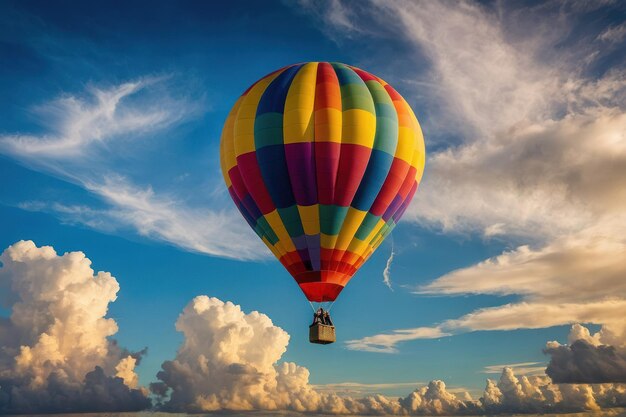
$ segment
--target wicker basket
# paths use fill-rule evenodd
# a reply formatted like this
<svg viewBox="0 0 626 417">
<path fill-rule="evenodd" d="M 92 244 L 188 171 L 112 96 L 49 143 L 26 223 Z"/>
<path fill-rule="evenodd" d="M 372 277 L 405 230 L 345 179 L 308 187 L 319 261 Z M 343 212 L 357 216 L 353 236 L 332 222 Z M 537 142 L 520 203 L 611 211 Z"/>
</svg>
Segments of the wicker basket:
<svg viewBox="0 0 626 417">
<path fill-rule="evenodd" d="M 336 341 L 335 328 L 336 327 L 328 325 L 320 324 L 315 324 L 310 326 L 309 337 L 310 343 L 324 344 L 328 344 L 332 343 Z"/>
</svg>

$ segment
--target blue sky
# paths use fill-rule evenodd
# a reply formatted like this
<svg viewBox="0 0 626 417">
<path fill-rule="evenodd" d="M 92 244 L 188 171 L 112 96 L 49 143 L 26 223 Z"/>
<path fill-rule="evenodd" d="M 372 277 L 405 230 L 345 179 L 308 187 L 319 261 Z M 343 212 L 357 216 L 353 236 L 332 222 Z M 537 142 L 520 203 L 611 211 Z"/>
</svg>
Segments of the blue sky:
<svg viewBox="0 0 626 417">
<path fill-rule="evenodd" d="M 488 366 L 527 363 L 540 368 L 551 360 L 542 351 L 549 340 L 567 344 L 571 325 L 580 321 L 594 333 L 602 328 L 623 342 L 625 287 L 619 274 L 626 270 L 623 234 L 624 197 L 624 49 L 626 9 L 618 3 L 602 6 L 571 2 L 468 3 L 300 2 L 19 2 L 5 1 L 0 6 L 0 232 L 2 249 L 22 239 L 53 247 L 59 253 L 84 251 L 95 271 L 109 271 L 122 287 L 107 313 L 120 327 L 114 339 L 129 350 L 149 349 L 137 371 L 143 386 L 154 381 L 163 361 L 173 358 L 184 337 L 173 327 L 185 304 L 201 293 L 265 313 L 292 337 L 281 361 L 292 361 L 311 370 L 310 383 L 320 385 L 337 383 L 392 384 L 378 392 L 402 396 L 412 389 L 399 383 L 425 383 L 436 378 L 481 395 Z M 296 285 L 240 218 L 221 181 L 218 148 L 222 124 L 237 97 L 258 78 L 289 63 L 318 60 L 343 62 L 366 69 L 391 83 L 411 104 L 423 128 L 428 153 L 424 181 L 403 221 L 345 290 L 333 308 L 339 342 L 322 348 L 306 340 L 311 309 Z M 395 254 L 391 268 L 392 291 L 383 282 L 383 271 L 393 246 Z M 403 341 L 392 337 L 397 329 L 413 329 Z"/>
</svg>

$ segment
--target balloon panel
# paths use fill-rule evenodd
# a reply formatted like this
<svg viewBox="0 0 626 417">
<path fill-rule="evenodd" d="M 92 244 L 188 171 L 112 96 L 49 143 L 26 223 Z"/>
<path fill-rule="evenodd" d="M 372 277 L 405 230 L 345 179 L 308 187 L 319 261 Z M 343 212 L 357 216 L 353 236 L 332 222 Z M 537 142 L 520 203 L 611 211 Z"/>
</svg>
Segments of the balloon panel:
<svg viewBox="0 0 626 417">
<path fill-rule="evenodd" d="M 247 222 L 294 278 L 310 301 L 333 301 L 355 273 L 371 255 L 395 226 L 416 192 L 424 169 L 425 153 L 423 138 L 419 123 L 407 102 L 386 82 L 363 70 L 340 63 L 312 62 L 285 67 L 268 75 L 255 83 L 238 99 L 226 120 L 221 139 L 221 168 L 231 197 Z"/>
</svg>

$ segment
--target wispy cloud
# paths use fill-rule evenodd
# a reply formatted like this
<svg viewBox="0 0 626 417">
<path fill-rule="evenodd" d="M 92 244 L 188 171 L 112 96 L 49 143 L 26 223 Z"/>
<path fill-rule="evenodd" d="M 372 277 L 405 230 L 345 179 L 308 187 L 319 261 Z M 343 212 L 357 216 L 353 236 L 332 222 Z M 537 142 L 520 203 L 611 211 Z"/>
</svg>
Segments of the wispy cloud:
<svg viewBox="0 0 626 417">
<path fill-rule="evenodd" d="M 344 382 L 321 384 L 312 384 L 312 387 L 317 391 L 323 393 L 333 393 L 341 396 L 354 395 L 360 395 L 380 393 L 385 391 L 396 390 L 400 390 L 405 391 L 413 389 L 417 386 L 425 384 L 423 382 L 415 381 L 413 382 L 372 383 Z"/>
<path fill-rule="evenodd" d="M 159 83 L 163 82 L 164 78 L 145 78 L 104 89 L 91 86 L 87 88 L 87 95 L 83 96 L 66 95 L 34 108 L 35 114 L 45 122 L 49 131 L 41 135 L 16 134 L 0 136 L 0 152 L 13 156 L 25 162 L 44 162 L 41 160 L 66 160 L 82 156 L 88 150 L 94 150 L 94 144 L 99 142 L 103 144 L 130 135 L 139 137 L 143 134 L 158 131 L 179 122 L 193 113 L 197 113 L 198 109 L 191 107 L 191 103 L 177 101 L 167 97 L 148 103 L 126 105 L 125 101 Z"/>
<path fill-rule="evenodd" d="M 625 320 L 622 313 L 626 308 L 626 300 L 619 298 L 600 301 L 564 303 L 553 304 L 549 302 L 525 302 L 506 304 L 501 306 L 479 309 L 458 318 L 445 321 L 435 326 L 396 330 L 345 342 L 348 349 L 384 353 L 397 353 L 397 345 L 403 342 L 420 339 L 431 339 L 475 331 L 506 331 L 524 329 L 537 329 L 576 323 L 589 323 L 602 324 L 606 331 L 610 331 L 620 335 L 624 335 Z"/>
<path fill-rule="evenodd" d="M 170 93 L 169 77 L 145 77 L 138 80 L 106 88 L 90 86 L 85 95 L 66 95 L 33 109 L 46 126 L 46 131 L 40 135 L 13 134 L 0 136 L 0 152 L 5 154 L 34 169 L 51 174 L 79 185 L 105 202 L 105 208 L 45 201 L 24 201 L 20 206 L 25 209 L 49 211 L 69 223 L 80 223 L 93 228 L 111 233 L 134 232 L 149 238 L 169 243 L 184 249 L 211 255 L 243 259 L 260 258 L 268 255 L 261 245 L 252 237 L 253 233 L 239 221 L 238 214 L 233 209 L 229 210 L 192 206 L 175 192 L 176 186 L 156 192 L 150 184 L 138 185 L 131 177 L 120 172 L 125 164 L 119 162 L 119 156 L 140 151 L 150 145 L 136 146 L 141 139 L 161 135 L 170 127 L 200 115 L 202 111 L 202 102 L 191 97 L 176 98 Z"/>
<path fill-rule="evenodd" d="M 444 330 L 444 326 L 437 326 L 435 327 L 422 327 L 410 329 L 403 329 L 395 330 L 390 333 L 384 334 L 379 334 L 362 338 L 357 340 L 347 340 L 346 345 L 347 349 L 384 353 L 393 353 L 397 352 L 396 345 L 402 342 L 419 339 L 435 339 L 452 335 Z"/>
<path fill-rule="evenodd" d="M 597 40 L 610 43 L 619 43 L 623 41 L 626 37 L 626 23 L 621 23 L 621 24 L 608 27 L 608 28 L 598 35 Z"/>
<path fill-rule="evenodd" d="M 387 260 L 386 265 L 383 271 L 383 282 L 389 289 L 393 291 L 392 285 L 391 282 L 391 268 L 395 253 L 394 251 L 393 244 L 393 240 L 392 242 L 392 246 L 389 258 Z"/>
<path fill-rule="evenodd" d="M 485 366 L 481 372 L 487 374 L 501 374 L 504 368 L 508 368 L 512 369 L 515 374 L 519 376 L 541 376 L 545 375 L 546 364 L 543 364 L 539 362 L 522 362 L 524 363 L 503 364 L 495 365 L 491 365 Z"/>
</svg>

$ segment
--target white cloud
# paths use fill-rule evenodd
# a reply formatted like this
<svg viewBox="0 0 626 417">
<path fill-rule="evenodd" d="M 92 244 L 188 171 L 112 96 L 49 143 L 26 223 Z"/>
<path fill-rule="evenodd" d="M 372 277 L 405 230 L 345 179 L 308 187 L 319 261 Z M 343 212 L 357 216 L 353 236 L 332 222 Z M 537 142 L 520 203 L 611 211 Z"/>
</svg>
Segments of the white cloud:
<svg viewBox="0 0 626 417">
<path fill-rule="evenodd" d="M 598 35 L 597 40 L 610 43 L 619 43 L 626 38 L 626 23 L 622 23 L 622 24 L 611 26 L 606 29 Z"/>
<path fill-rule="evenodd" d="M 106 272 L 94 273 L 90 266 L 91 262 L 82 252 L 70 252 L 60 256 L 50 246 L 38 247 L 31 241 L 20 241 L 6 249 L 0 257 L 0 288 L 3 296 L 2 305 L 10 311 L 9 318 L 0 320 L 0 413 L 113 411 L 136 410 L 150 407 L 150 402 L 137 387 L 137 376 L 133 369 L 140 356 L 123 350 L 110 338 L 118 329 L 115 320 L 105 317 L 109 303 L 115 301 L 119 286 L 115 278 Z"/>
<path fill-rule="evenodd" d="M 0 151 L 26 162 L 45 163 L 44 159 L 70 159 L 79 157 L 99 142 L 111 141 L 132 134 L 138 136 L 147 132 L 161 129 L 176 123 L 189 116 L 190 107 L 184 103 L 172 99 L 166 96 L 151 103 L 144 103 L 140 106 L 136 105 L 125 105 L 125 101 L 147 90 L 164 79 L 157 78 L 146 78 L 126 83 L 106 89 L 89 87 L 87 97 L 65 96 L 35 108 L 35 113 L 47 122 L 50 132 L 42 135 L 5 135 L 0 137 Z"/>
<path fill-rule="evenodd" d="M 229 211 L 217 210 L 213 207 L 192 206 L 175 189 L 156 191 L 149 185 L 137 185 L 130 176 L 119 173 L 122 165 L 115 163 L 118 154 L 132 152 L 139 138 L 162 133 L 165 129 L 200 114 L 200 103 L 190 99 L 173 98 L 165 77 L 157 78 L 146 78 L 105 89 L 90 87 L 87 96 L 65 96 L 36 108 L 37 112 L 49 126 L 46 133 L 39 135 L 0 135 L 0 151 L 34 169 L 49 173 L 79 185 L 105 202 L 109 206 L 103 209 L 82 205 L 70 205 L 58 202 L 27 201 L 19 205 L 23 209 L 49 211 L 69 223 L 79 223 L 95 229 L 111 233 L 132 232 L 188 250 L 218 256 L 241 259 L 257 259 L 267 257 L 269 253 L 240 219 L 239 215 L 232 207 Z"/>
<path fill-rule="evenodd" d="M 499 24 L 497 16 L 485 7 L 473 2 L 412 2 L 408 1 L 396 2 L 373 1 L 378 8 L 379 22 L 397 22 L 405 38 L 416 46 L 416 52 L 426 54 L 433 67 L 429 78 L 439 86 L 437 99 L 444 104 L 444 114 L 438 116 L 455 125 L 466 139 L 476 139 L 479 135 L 490 134 L 506 129 L 520 121 L 534 118 L 546 111 L 546 89 L 554 90 L 555 74 L 532 60 L 531 51 L 528 45 L 513 45 L 506 38 L 503 26 Z"/>
<path fill-rule="evenodd" d="M 538 362 L 522 362 L 524 363 L 505 364 L 491 365 L 485 366 L 481 372 L 487 374 L 501 374 L 504 368 L 509 368 L 518 376 L 541 376 L 545 375 L 546 365 L 542 363 Z"/>
<path fill-rule="evenodd" d="M 422 327 L 410 329 L 404 329 L 394 330 L 390 333 L 374 335 L 355 340 L 350 340 L 346 341 L 346 347 L 352 350 L 356 350 L 385 353 L 393 353 L 397 352 L 396 345 L 402 342 L 418 339 L 436 339 L 442 337 L 449 336 L 452 334 L 443 330 L 442 326 L 434 327 Z"/>
<path fill-rule="evenodd" d="M 312 387 L 317 391 L 321 393 L 333 393 L 342 396 L 349 396 L 371 394 L 381 393 L 382 392 L 391 390 L 395 391 L 412 389 L 425 383 L 418 381 L 412 382 L 402 382 L 380 383 L 341 382 L 322 384 L 313 384 Z"/>
<path fill-rule="evenodd" d="M 386 265 L 383 271 L 383 282 L 390 290 L 394 290 L 392 289 L 391 280 L 391 266 L 395 255 L 393 247 L 393 243 L 392 242 L 392 247 L 390 255 L 388 259 L 387 260 Z"/>
<path fill-rule="evenodd" d="M 166 195 L 157 195 L 151 188 L 139 189 L 120 177 L 105 178 L 104 184 L 86 184 L 87 188 L 100 196 L 114 208 L 105 212 L 108 218 L 115 220 L 117 224 L 131 226 L 141 235 L 170 243 L 188 250 L 219 256 L 242 259 L 257 259 L 267 256 L 267 251 L 246 224 L 242 222 L 239 213 L 232 211 L 216 211 L 208 209 L 188 207 Z"/>
<path fill-rule="evenodd" d="M 428 174 L 412 209 L 406 216 L 410 220 L 438 225 L 449 232 L 474 232 L 489 236 L 535 242 L 542 242 L 566 234 L 571 234 L 596 225 L 610 217 L 624 212 L 626 167 L 626 114 L 616 109 L 598 109 L 588 114 L 577 114 L 558 121 L 547 121 L 543 123 L 519 125 L 489 141 L 482 141 L 435 154 L 428 160 Z"/>
<path fill-rule="evenodd" d="M 626 322 L 622 313 L 626 308 L 626 299 L 608 299 L 603 301 L 580 303 L 563 303 L 553 304 L 549 302 L 521 302 L 476 310 L 456 319 L 447 320 L 433 327 L 422 327 L 410 329 L 401 329 L 345 342 L 349 349 L 374 352 L 391 353 L 397 352 L 396 344 L 403 342 L 419 339 L 432 339 L 462 333 L 474 331 L 505 331 L 523 329 L 536 329 L 576 323 L 590 323 L 601 324 L 609 331 L 613 331 L 622 337 Z"/>
<path fill-rule="evenodd" d="M 622 297 L 626 292 L 626 284 L 622 276 L 626 270 L 626 240 L 614 233 L 622 229 L 619 225 L 621 218 L 615 218 L 615 225 L 609 230 L 590 229 L 572 236 L 563 236 L 538 249 L 522 246 L 472 266 L 453 271 L 417 289 L 417 293 L 448 295 L 471 294 L 522 295 L 528 300 L 537 300 L 550 301 L 554 303 L 599 300 L 615 297 Z"/>
</svg>

